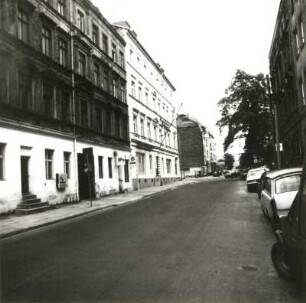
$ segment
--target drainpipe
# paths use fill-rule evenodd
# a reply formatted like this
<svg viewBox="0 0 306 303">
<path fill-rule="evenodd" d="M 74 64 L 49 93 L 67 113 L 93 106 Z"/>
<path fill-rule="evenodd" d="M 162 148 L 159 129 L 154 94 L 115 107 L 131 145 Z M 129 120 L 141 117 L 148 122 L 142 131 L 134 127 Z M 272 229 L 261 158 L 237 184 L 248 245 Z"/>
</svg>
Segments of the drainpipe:
<svg viewBox="0 0 306 303">
<path fill-rule="evenodd" d="M 78 198 L 79 194 L 78 181 L 78 173 L 77 155 L 76 146 L 77 142 L 76 129 L 76 113 L 75 86 L 75 75 L 74 54 L 74 40 L 73 19 L 73 11 L 72 0 L 69 1 L 70 19 L 70 45 L 71 67 L 71 74 L 72 96 L 72 104 L 73 132 L 74 136 L 73 145 L 74 167 L 75 167 L 74 171 L 75 175 L 75 186 L 77 198 Z"/>
</svg>

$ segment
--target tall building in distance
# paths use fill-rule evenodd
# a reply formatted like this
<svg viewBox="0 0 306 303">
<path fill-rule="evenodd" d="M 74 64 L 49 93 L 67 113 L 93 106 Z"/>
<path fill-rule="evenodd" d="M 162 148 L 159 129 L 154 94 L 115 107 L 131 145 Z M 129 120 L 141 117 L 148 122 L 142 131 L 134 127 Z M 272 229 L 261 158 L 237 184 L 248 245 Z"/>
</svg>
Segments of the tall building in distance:
<svg viewBox="0 0 306 303">
<path fill-rule="evenodd" d="M 211 174 L 216 168 L 217 161 L 216 150 L 216 144 L 213 135 L 209 132 L 207 128 L 202 125 L 196 119 L 184 114 L 180 114 L 177 118 L 178 139 L 180 159 L 180 165 L 183 177 L 192 176 L 202 176 Z"/>
<path fill-rule="evenodd" d="M 306 148 L 306 72 L 306 52 L 305 41 L 306 17 L 305 10 L 306 6 L 305 1 L 299 0 L 281 0 L 273 37 L 269 58 L 273 101 L 276 109 L 275 113 L 277 122 L 276 127 L 279 134 L 279 140 L 284 149 L 280 152 L 282 167 L 293 166 L 302 164 Z"/>
<path fill-rule="evenodd" d="M 125 41 L 94 6 L 87 0 L 1 0 L 0 5 L 0 199 L 7 201 L 13 208 L 17 206 L 21 209 L 24 201 L 36 196 L 43 202 L 54 204 L 79 199 L 105 195 L 130 188 L 129 164 L 130 152 L 128 108 L 126 97 L 126 77 L 124 53 Z"/>
<path fill-rule="evenodd" d="M 126 55 L 127 89 L 127 97 L 129 108 L 130 126 L 131 146 L 133 162 L 131 160 L 131 171 L 134 189 L 163 184 L 177 180 L 180 176 L 179 159 L 177 144 L 177 131 L 175 121 L 176 110 L 172 104 L 172 100 L 175 88 L 166 76 L 161 66 L 155 62 L 140 42 L 128 23 L 124 21 L 113 25 L 126 42 Z"/>
</svg>

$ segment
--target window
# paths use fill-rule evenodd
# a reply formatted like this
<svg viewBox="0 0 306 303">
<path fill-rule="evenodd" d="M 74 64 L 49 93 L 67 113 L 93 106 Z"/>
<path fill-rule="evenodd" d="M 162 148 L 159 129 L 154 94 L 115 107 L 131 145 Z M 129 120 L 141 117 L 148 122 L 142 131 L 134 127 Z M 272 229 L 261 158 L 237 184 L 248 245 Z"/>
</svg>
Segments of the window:
<svg viewBox="0 0 306 303">
<path fill-rule="evenodd" d="M 83 76 L 85 76 L 86 70 L 86 57 L 84 53 L 80 52 L 79 53 L 78 59 L 79 67 L 79 74 Z"/>
<path fill-rule="evenodd" d="M 102 36 L 102 47 L 103 53 L 104 51 L 107 55 L 108 53 L 108 38 L 104 33 Z"/>
<path fill-rule="evenodd" d="M 154 170 L 153 169 L 153 164 L 152 155 L 149 155 L 149 159 L 150 171 Z"/>
<path fill-rule="evenodd" d="M 129 182 L 129 160 L 125 160 L 124 170 L 125 172 L 125 182 Z"/>
<path fill-rule="evenodd" d="M 275 192 L 278 194 L 292 191 L 296 191 L 299 189 L 300 179 L 301 178 L 300 175 L 291 175 L 293 176 L 288 176 L 275 181 Z"/>
<path fill-rule="evenodd" d="M 157 141 L 157 127 L 158 126 L 154 125 L 154 140 Z"/>
<path fill-rule="evenodd" d="M 121 100 L 122 102 L 126 102 L 126 93 L 125 84 L 123 83 L 121 83 Z"/>
<path fill-rule="evenodd" d="M 300 86 L 300 91 L 302 100 L 302 104 L 305 106 L 306 105 L 306 101 L 305 88 L 303 82 L 303 81 L 301 78 L 299 82 Z"/>
<path fill-rule="evenodd" d="M 121 51 L 119 51 L 119 63 L 121 67 L 124 67 L 124 53 Z"/>
<path fill-rule="evenodd" d="M 67 176 L 67 178 L 70 178 L 70 159 L 71 153 L 69 152 L 64 152 L 64 174 L 68 175 Z"/>
<path fill-rule="evenodd" d="M 112 163 L 112 159 L 110 156 L 108 159 L 108 166 L 109 174 L 109 178 L 113 178 Z"/>
<path fill-rule="evenodd" d="M 53 117 L 53 86 L 46 81 L 44 81 L 43 84 L 43 104 L 44 114 L 49 117 Z"/>
<path fill-rule="evenodd" d="M 81 110 L 80 114 L 81 118 L 81 126 L 85 128 L 89 127 L 88 126 L 88 108 L 86 100 L 83 100 L 82 98 L 81 103 Z"/>
<path fill-rule="evenodd" d="M 141 118 L 140 121 L 140 126 L 141 136 L 143 136 L 143 138 L 145 134 L 144 133 L 144 118 Z"/>
<path fill-rule="evenodd" d="M 54 151 L 52 150 L 46 149 L 45 152 L 45 167 L 46 179 L 52 179 L 53 177 L 53 157 Z"/>
<path fill-rule="evenodd" d="M 98 133 L 102 133 L 103 118 L 102 117 L 102 108 L 100 106 L 96 106 L 96 129 Z"/>
<path fill-rule="evenodd" d="M 171 159 L 166 159 L 166 162 L 167 174 L 170 174 L 171 172 Z"/>
<path fill-rule="evenodd" d="M 176 148 L 176 134 L 173 134 L 173 147 Z"/>
<path fill-rule="evenodd" d="M 151 121 L 148 121 L 147 124 L 147 135 L 150 140 L 151 138 Z"/>
<path fill-rule="evenodd" d="M 137 172 L 141 174 L 145 173 L 145 154 L 140 153 L 136 153 L 137 168 Z"/>
<path fill-rule="evenodd" d="M 22 109 L 26 110 L 30 109 L 31 105 L 32 89 L 32 80 L 30 76 L 22 71 L 19 71 L 18 74 L 18 99 L 19 105 Z"/>
<path fill-rule="evenodd" d="M 59 41 L 59 63 L 64 66 L 67 66 L 68 56 L 68 45 L 66 41 L 60 38 Z"/>
<path fill-rule="evenodd" d="M 112 92 L 113 96 L 117 98 L 118 96 L 118 85 L 117 81 L 118 83 L 117 79 L 113 79 L 112 82 Z"/>
<path fill-rule="evenodd" d="M 109 110 L 106 110 L 105 114 L 106 118 L 106 126 L 105 124 L 106 128 L 105 131 L 108 136 L 109 134 L 110 136 L 112 127 L 111 123 L 112 121 L 111 112 Z"/>
<path fill-rule="evenodd" d="M 135 96 L 135 82 L 133 81 L 131 81 L 131 94 L 134 98 Z"/>
<path fill-rule="evenodd" d="M 98 156 L 98 162 L 99 174 L 99 178 L 102 179 L 103 177 L 103 158 L 102 156 Z"/>
<path fill-rule="evenodd" d="M 112 44 L 112 60 L 115 62 L 117 62 L 117 48 L 115 44 Z"/>
<path fill-rule="evenodd" d="M 99 65 L 98 63 L 94 63 L 93 69 L 93 73 L 94 83 L 97 87 L 100 83 L 100 70 Z"/>
<path fill-rule="evenodd" d="M 63 16 L 65 15 L 66 4 L 66 0 L 58 0 L 58 4 L 57 9 L 58 13 Z"/>
<path fill-rule="evenodd" d="M 299 28 L 301 41 L 301 45 L 303 46 L 305 42 L 304 28 L 302 20 L 300 18 L 299 23 Z"/>
<path fill-rule="evenodd" d="M 298 55 L 300 54 L 300 50 L 299 39 L 297 31 L 294 32 L 295 40 L 296 54 Z"/>
<path fill-rule="evenodd" d="M 6 145 L 2 143 L 0 143 L 0 180 L 4 180 L 4 173 L 5 157 L 5 147 Z"/>
<path fill-rule="evenodd" d="M 93 42 L 95 45 L 99 45 L 99 31 L 98 27 L 94 24 L 92 26 L 92 38 Z"/>
<path fill-rule="evenodd" d="M 145 100 L 147 107 L 149 104 L 149 96 L 148 92 L 145 92 Z"/>
<path fill-rule="evenodd" d="M 0 60 L 0 67 L 1 65 L 0 74 L 0 103 L 4 103 L 7 101 L 8 97 L 8 84 L 7 69 L 6 64 L 4 61 Z"/>
<path fill-rule="evenodd" d="M 138 126 L 137 119 L 137 115 L 133 115 L 133 130 L 136 135 L 138 132 Z"/>
<path fill-rule="evenodd" d="M 65 89 L 61 89 L 60 96 L 60 102 L 61 114 L 62 120 L 67 121 L 65 122 L 69 122 L 71 121 L 70 104 L 70 96 L 69 91 Z"/>
<path fill-rule="evenodd" d="M 179 174 L 178 173 L 178 160 L 179 159 L 175 158 L 175 175 Z"/>
<path fill-rule="evenodd" d="M 85 32 L 85 17 L 83 13 L 79 10 L 77 10 L 77 17 L 76 15 L 77 21 L 76 19 L 77 23 L 77 27 L 83 32 Z"/>
<path fill-rule="evenodd" d="M 104 90 L 108 92 L 109 90 L 109 73 L 107 69 L 105 68 L 104 67 L 103 76 L 103 86 Z"/>
<path fill-rule="evenodd" d="M 154 96 L 152 100 L 153 106 L 153 110 L 157 109 L 155 108 L 156 106 L 155 99 Z"/>
<path fill-rule="evenodd" d="M 43 26 L 42 29 L 42 53 L 45 55 L 50 57 L 51 55 L 51 45 L 52 43 L 51 30 Z"/>
<path fill-rule="evenodd" d="M 142 88 L 140 85 L 138 88 L 138 100 L 141 101 L 142 101 Z"/>
<path fill-rule="evenodd" d="M 19 39 L 26 43 L 30 42 L 29 41 L 29 15 L 22 10 L 20 9 L 18 9 L 17 28 L 17 35 Z"/>
</svg>

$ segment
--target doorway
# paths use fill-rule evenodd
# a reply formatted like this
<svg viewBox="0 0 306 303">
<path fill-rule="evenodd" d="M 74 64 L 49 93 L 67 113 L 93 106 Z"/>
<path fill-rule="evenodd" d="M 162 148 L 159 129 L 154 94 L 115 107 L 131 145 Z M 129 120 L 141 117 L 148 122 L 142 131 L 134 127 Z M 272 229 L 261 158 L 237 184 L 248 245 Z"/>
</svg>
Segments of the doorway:
<svg viewBox="0 0 306 303">
<path fill-rule="evenodd" d="M 22 194 L 28 194 L 29 192 L 29 157 L 25 156 L 21 156 L 21 188 Z"/>
</svg>

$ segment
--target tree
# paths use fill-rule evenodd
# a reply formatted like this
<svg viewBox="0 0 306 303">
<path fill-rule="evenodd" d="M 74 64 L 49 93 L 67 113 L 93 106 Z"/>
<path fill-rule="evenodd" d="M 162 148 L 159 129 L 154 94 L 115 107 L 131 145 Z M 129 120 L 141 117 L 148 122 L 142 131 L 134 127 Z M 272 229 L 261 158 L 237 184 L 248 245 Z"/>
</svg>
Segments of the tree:
<svg viewBox="0 0 306 303">
<path fill-rule="evenodd" d="M 221 114 L 221 118 L 217 123 L 220 129 L 227 127 L 228 131 L 227 135 L 224 141 L 224 152 L 236 138 L 245 138 L 244 154 L 240 157 L 240 165 L 243 167 L 249 167 L 264 164 L 270 164 L 272 160 L 271 129 L 271 116 L 266 82 L 263 74 L 254 75 L 250 75 L 238 69 L 233 80 L 225 92 L 226 96 L 221 99 L 218 103 Z"/>
<path fill-rule="evenodd" d="M 234 157 L 233 155 L 229 153 L 225 153 L 224 155 L 224 159 L 225 167 L 226 169 L 231 170 L 233 167 L 234 161 Z"/>
</svg>

